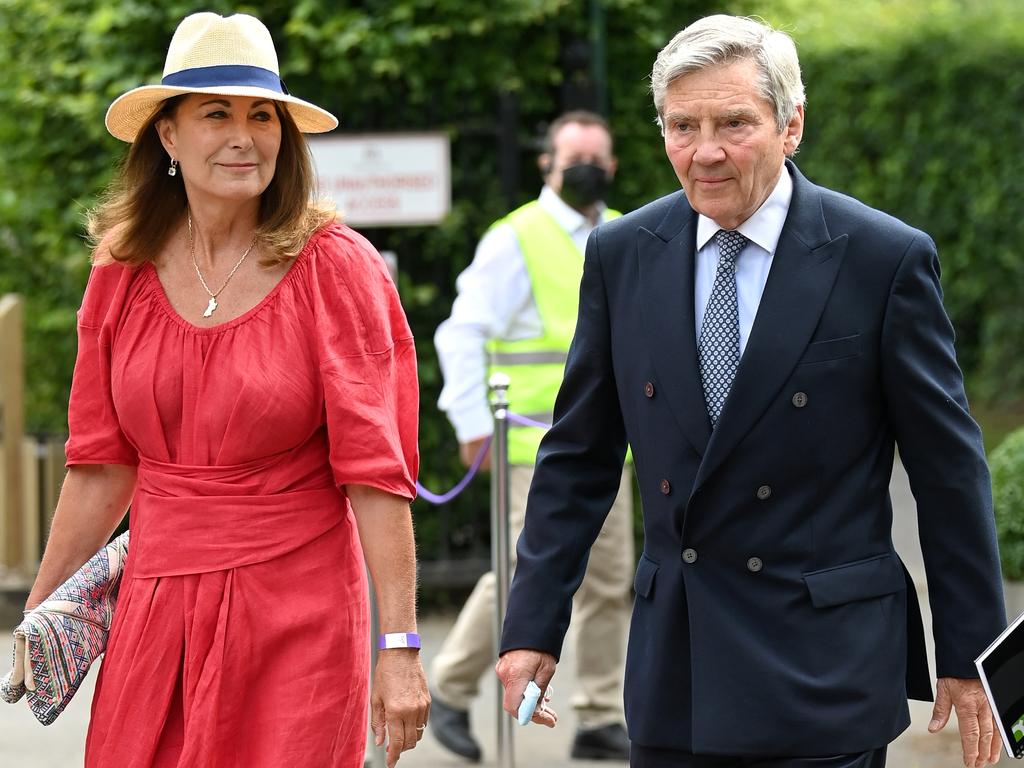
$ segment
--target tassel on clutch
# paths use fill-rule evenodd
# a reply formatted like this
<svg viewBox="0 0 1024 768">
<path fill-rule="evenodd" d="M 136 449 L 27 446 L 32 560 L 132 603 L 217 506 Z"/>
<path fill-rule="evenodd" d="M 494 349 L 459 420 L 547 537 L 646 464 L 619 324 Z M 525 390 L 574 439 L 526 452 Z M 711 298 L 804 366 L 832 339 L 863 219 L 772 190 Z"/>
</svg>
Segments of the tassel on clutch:
<svg viewBox="0 0 1024 768">
<path fill-rule="evenodd" d="M 44 725 L 52 723 L 68 704 L 87 675 L 91 665 L 105 650 L 127 551 L 129 534 L 125 532 L 102 549 L 37 607 L 28 613 L 14 632 L 15 648 L 13 669 L 0 682 L 0 699 L 14 704 L 25 695 L 35 717 Z"/>
</svg>

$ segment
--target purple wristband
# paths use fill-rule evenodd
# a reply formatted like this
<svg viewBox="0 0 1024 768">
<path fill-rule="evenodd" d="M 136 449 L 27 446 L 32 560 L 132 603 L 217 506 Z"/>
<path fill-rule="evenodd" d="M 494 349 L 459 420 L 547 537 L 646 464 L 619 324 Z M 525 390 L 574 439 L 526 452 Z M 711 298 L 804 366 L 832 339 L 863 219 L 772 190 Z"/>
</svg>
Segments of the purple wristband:
<svg viewBox="0 0 1024 768">
<path fill-rule="evenodd" d="M 381 650 L 399 648 L 421 648 L 421 640 L 419 634 L 415 633 L 386 633 L 379 636 L 378 648 Z"/>
</svg>

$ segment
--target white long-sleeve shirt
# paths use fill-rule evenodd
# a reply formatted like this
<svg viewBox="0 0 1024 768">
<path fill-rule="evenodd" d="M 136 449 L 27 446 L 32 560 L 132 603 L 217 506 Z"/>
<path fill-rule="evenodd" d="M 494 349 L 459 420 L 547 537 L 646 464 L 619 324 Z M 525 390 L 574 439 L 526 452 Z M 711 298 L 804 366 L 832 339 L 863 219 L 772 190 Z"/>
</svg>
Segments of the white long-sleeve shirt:
<svg viewBox="0 0 1024 768">
<path fill-rule="evenodd" d="M 539 337 L 543 332 L 542 322 L 534 300 L 529 276 L 516 233 L 510 224 L 502 223 L 489 230 L 479 242 L 472 262 L 456 281 L 457 294 L 450 317 L 437 328 L 434 340 L 444 380 L 438 403 L 453 425 L 459 442 L 467 442 L 491 434 L 493 430 L 493 418 L 487 397 L 486 376 L 487 369 L 486 344 L 491 339 L 514 341 Z M 569 234 L 579 251 L 582 260 L 587 240 L 594 227 L 586 217 L 568 205 L 550 187 L 544 186 L 537 202 Z M 601 221 L 607 216 L 602 208 Z M 510 392 L 510 399 L 514 402 L 514 392 Z"/>
<path fill-rule="evenodd" d="M 736 274 L 741 356 L 745 349 L 766 283 L 775 252 L 788 212 L 792 196 L 793 184 L 789 173 L 784 166 L 779 180 L 770 195 L 755 212 L 736 229 L 749 240 L 736 259 Z M 719 247 L 713 237 L 722 228 L 709 218 L 699 214 L 697 228 L 694 290 L 695 294 L 695 332 L 699 344 L 700 335 L 707 304 L 710 298 L 720 257 Z"/>
</svg>

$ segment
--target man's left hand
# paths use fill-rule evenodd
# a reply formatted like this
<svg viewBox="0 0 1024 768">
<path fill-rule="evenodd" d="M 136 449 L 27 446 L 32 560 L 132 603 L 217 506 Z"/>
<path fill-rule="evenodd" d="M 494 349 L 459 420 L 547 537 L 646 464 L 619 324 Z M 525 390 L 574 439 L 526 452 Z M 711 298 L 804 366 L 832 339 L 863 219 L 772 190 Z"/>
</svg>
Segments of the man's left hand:
<svg viewBox="0 0 1024 768">
<path fill-rule="evenodd" d="M 963 752 L 964 765 L 968 768 L 981 768 L 998 763 L 1002 746 L 994 718 L 981 682 L 977 679 L 939 678 L 937 682 L 936 698 L 931 721 L 928 727 L 929 732 L 936 733 L 945 727 L 955 707 Z"/>
</svg>

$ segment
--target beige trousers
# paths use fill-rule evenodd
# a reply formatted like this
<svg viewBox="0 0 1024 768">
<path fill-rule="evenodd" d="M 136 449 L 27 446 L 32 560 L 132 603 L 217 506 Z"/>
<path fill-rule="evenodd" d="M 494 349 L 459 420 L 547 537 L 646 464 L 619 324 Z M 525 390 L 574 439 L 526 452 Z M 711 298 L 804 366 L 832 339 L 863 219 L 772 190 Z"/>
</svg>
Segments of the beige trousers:
<svg viewBox="0 0 1024 768">
<path fill-rule="evenodd" d="M 631 470 L 626 468 L 623 473 L 618 495 L 591 552 L 585 577 L 574 598 L 569 640 L 574 644 L 578 683 L 571 700 L 581 728 L 591 728 L 622 722 L 622 694 L 625 642 L 629 618 L 632 579 L 635 567 L 632 516 L 633 504 Z M 495 615 L 496 578 L 492 571 L 480 578 L 431 666 L 431 683 L 438 697 L 448 705 L 468 710 L 470 699 L 478 695 L 480 678 L 484 673 L 493 672 L 496 656 L 493 639 Z M 533 466 L 512 465 L 510 469 L 510 517 L 511 541 L 516 543 L 523 528 L 527 497 L 533 474 Z"/>
</svg>

